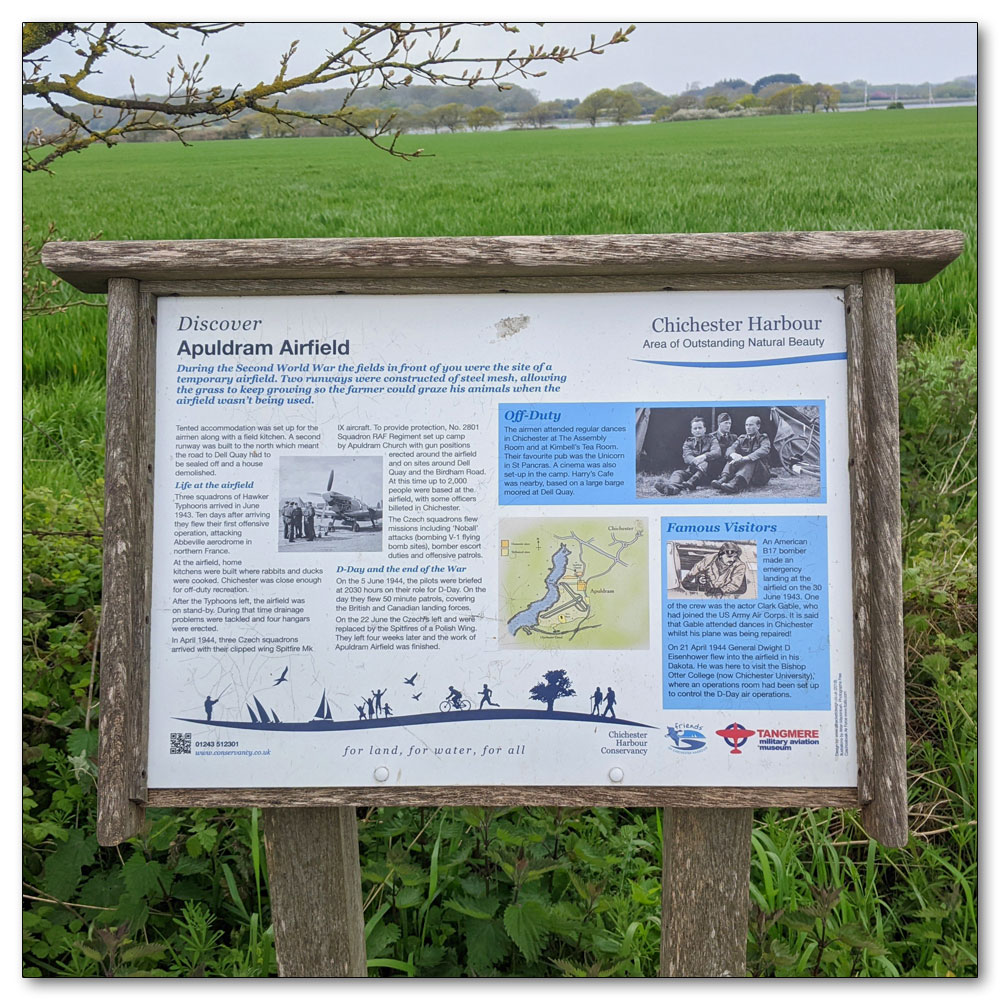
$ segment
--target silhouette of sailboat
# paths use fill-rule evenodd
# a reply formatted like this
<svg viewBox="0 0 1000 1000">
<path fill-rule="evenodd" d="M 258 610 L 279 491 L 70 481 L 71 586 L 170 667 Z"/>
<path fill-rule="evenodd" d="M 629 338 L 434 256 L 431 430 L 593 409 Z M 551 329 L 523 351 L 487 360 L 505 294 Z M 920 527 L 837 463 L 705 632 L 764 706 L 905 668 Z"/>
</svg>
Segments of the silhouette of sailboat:
<svg viewBox="0 0 1000 1000">
<path fill-rule="evenodd" d="M 322 720 L 332 720 L 332 715 L 330 705 L 326 698 L 325 688 L 321 697 L 321 701 L 315 713 L 313 721 Z"/>
<path fill-rule="evenodd" d="M 258 719 L 251 708 L 247 705 L 247 709 L 253 724 L 258 724 L 259 720 Z"/>
<path fill-rule="evenodd" d="M 255 695 L 254 700 L 256 707 L 260 723 L 267 723 L 271 721 L 266 710 Z"/>
</svg>

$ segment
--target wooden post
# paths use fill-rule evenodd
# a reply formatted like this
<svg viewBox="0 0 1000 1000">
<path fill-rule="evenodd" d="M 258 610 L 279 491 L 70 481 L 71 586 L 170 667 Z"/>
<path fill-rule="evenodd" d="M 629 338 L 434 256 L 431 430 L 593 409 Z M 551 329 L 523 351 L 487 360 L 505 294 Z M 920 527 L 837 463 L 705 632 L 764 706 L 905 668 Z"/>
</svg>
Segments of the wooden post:
<svg viewBox="0 0 1000 1000">
<path fill-rule="evenodd" d="M 357 825 L 354 807 L 293 807 L 263 809 L 265 840 L 278 971 L 281 977 L 365 977 L 367 973 Z"/>
<path fill-rule="evenodd" d="M 108 331 L 105 493 L 105 519 L 101 643 L 99 750 L 98 843 L 109 847 L 141 832 L 146 798 L 147 722 L 152 511 L 154 354 L 151 344 L 155 341 L 155 309 L 152 297 L 141 292 L 138 280 L 115 277 L 108 282 Z"/>
<path fill-rule="evenodd" d="M 743 808 L 663 809 L 663 859 L 660 976 L 665 977 L 741 977 L 745 976 L 749 905 L 750 845 L 752 810 Z"/>
<path fill-rule="evenodd" d="M 871 470 L 867 454 L 869 442 L 865 378 L 865 351 L 862 284 L 852 284 L 845 289 L 845 310 L 848 362 L 848 417 L 850 448 L 851 514 L 854 635 L 856 741 L 858 765 L 858 801 L 863 806 L 872 801 L 875 765 L 873 745 L 872 694 L 871 578 L 870 555 L 872 528 L 870 507 L 871 493 Z"/>
<path fill-rule="evenodd" d="M 905 670 L 903 652 L 902 567 L 900 524 L 900 467 L 894 270 L 887 268 L 875 268 L 863 273 L 863 368 L 868 417 L 868 442 L 866 450 L 870 491 L 869 516 L 878 529 L 872 533 L 869 559 L 871 595 L 871 648 L 872 746 L 875 763 L 870 802 L 862 808 L 862 820 L 868 834 L 887 846 L 905 846 L 908 838 L 905 736 Z"/>
</svg>

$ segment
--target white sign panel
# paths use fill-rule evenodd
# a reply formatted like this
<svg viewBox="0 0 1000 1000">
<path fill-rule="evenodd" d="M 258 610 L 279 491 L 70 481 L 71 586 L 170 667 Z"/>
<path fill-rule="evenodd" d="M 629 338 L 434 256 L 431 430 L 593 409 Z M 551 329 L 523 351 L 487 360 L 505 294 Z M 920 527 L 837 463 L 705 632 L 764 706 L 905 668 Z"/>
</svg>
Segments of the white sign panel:
<svg viewBox="0 0 1000 1000">
<path fill-rule="evenodd" d="M 159 298 L 158 317 L 149 784 L 152 788 L 504 785 L 854 786 L 856 779 L 844 305 L 839 291 Z"/>
</svg>

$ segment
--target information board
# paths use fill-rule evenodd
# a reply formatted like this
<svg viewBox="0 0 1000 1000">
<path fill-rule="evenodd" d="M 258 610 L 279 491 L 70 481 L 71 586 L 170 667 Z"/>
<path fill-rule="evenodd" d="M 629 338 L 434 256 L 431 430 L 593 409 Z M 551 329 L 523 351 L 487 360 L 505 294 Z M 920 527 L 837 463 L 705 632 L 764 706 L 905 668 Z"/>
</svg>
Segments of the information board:
<svg viewBox="0 0 1000 1000">
<path fill-rule="evenodd" d="M 606 785 L 840 788 L 857 784 L 844 290 L 788 290 L 533 294 L 164 296 L 157 298 L 154 503 L 147 782 L 151 788 Z"/>
</svg>

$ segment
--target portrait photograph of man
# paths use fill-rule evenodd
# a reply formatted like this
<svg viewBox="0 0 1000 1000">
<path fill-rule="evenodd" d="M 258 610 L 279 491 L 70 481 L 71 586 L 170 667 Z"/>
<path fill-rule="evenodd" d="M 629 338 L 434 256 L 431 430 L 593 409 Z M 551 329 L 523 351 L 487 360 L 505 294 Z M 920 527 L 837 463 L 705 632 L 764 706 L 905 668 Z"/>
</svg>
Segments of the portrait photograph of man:
<svg viewBox="0 0 1000 1000">
<path fill-rule="evenodd" d="M 688 541 L 670 540 L 667 544 L 667 596 L 674 599 L 743 599 L 756 600 L 758 595 L 757 544 L 756 540 L 692 540 Z"/>
</svg>

